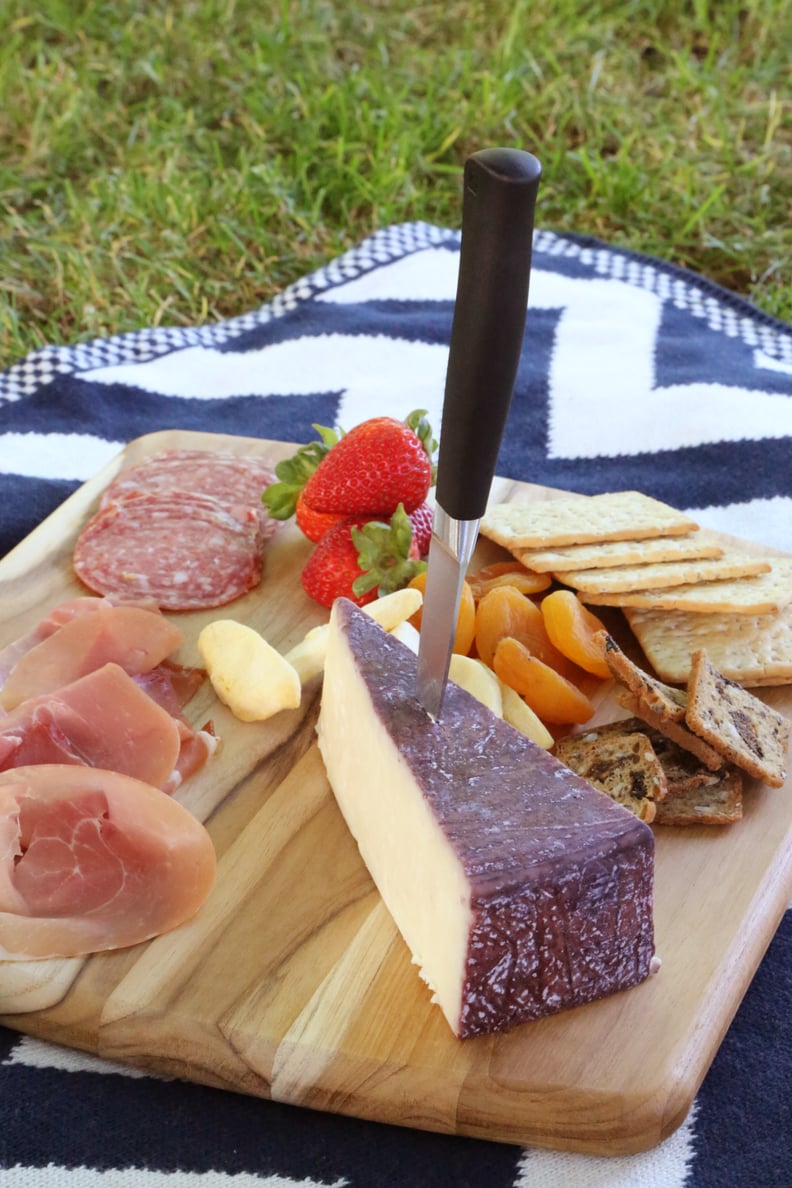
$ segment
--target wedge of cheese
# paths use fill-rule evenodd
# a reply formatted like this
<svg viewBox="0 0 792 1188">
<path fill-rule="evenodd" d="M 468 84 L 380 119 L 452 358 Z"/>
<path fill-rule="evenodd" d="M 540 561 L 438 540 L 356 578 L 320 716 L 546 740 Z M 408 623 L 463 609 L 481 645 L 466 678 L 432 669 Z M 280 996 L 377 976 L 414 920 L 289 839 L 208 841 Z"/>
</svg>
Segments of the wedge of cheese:
<svg viewBox="0 0 792 1188">
<path fill-rule="evenodd" d="M 415 699 L 416 656 L 346 600 L 338 600 L 333 608 L 318 729 L 319 745 L 336 799 L 375 883 L 454 1033 L 461 1038 L 497 1031 L 608 995 L 643 981 L 653 966 L 653 835 L 647 825 L 571 771 L 460 688 L 449 684 L 440 721 L 433 722 Z"/>
</svg>

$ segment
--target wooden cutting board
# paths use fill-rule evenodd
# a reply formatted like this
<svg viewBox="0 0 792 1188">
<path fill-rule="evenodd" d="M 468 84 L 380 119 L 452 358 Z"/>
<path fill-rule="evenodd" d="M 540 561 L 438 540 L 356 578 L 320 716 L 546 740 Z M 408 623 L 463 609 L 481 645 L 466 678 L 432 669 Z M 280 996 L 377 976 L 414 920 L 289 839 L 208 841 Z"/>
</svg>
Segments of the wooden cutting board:
<svg viewBox="0 0 792 1188">
<path fill-rule="evenodd" d="M 0 964 L 0 1020 L 11 1028 L 153 1071 L 288 1103 L 430 1130 L 599 1154 L 633 1153 L 654 1146 L 681 1123 L 792 894 L 792 790 L 748 784 L 745 820 L 729 828 L 656 829 L 656 939 L 662 970 L 642 985 L 606 1000 L 524 1026 L 504 1036 L 456 1041 L 428 993 L 371 882 L 332 797 L 313 738 L 321 682 L 306 689 L 302 706 L 261 724 L 242 724 L 215 700 L 208 682 L 187 709 L 194 724 L 211 718 L 224 741 L 220 754 L 182 789 L 179 799 L 208 824 L 220 860 L 215 889 L 195 919 L 176 931 L 130 950 L 79 960 Z M 84 591 L 73 579 L 69 560 L 76 534 L 118 469 L 171 446 L 219 447 L 279 460 L 294 447 L 267 441 L 171 431 L 141 437 L 63 505 L 0 564 L 0 645 L 26 632 L 57 601 Z M 217 617 L 246 621 L 284 651 L 328 616 L 302 593 L 297 576 L 311 546 L 289 525 L 268 549 L 260 589 L 222 610 L 174 616 L 187 636 L 181 659 L 199 663 L 195 640 L 203 624 Z M 496 501 L 551 498 L 559 492 L 497 479 L 491 496 Z M 613 686 L 591 679 L 600 722 L 612 714 Z M 764 692 L 775 707 L 792 714 L 792 687 Z M 620 615 L 607 622 L 628 647 L 629 634 Z M 483 541 L 477 561 L 491 560 L 499 551 Z"/>
</svg>

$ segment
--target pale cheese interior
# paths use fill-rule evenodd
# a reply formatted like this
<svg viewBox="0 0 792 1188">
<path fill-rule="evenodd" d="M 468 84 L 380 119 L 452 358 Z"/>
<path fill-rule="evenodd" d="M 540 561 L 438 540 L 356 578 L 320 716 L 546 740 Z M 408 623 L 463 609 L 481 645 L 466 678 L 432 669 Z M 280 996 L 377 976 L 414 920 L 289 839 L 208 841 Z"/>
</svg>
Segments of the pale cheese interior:
<svg viewBox="0 0 792 1188">
<path fill-rule="evenodd" d="M 470 888 L 461 864 L 430 809 L 405 760 L 375 712 L 345 636 L 332 618 L 318 731 L 319 745 L 335 797 L 375 884 L 453 1031 L 458 1032 L 466 954 L 471 925 Z"/>
</svg>

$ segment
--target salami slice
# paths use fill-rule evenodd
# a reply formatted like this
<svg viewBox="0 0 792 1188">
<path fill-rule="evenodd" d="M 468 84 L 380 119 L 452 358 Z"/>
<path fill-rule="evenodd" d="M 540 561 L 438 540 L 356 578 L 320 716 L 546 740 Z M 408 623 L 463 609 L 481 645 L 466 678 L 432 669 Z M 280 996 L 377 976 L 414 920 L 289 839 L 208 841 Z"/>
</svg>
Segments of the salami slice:
<svg viewBox="0 0 792 1188">
<path fill-rule="evenodd" d="M 103 507 L 89 520 L 78 537 L 73 556 L 74 571 L 89 589 L 107 595 L 149 597 L 165 610 L 207 609 L 229 603 L 257 585 L 261 576 L 261 548 L 257 514 L 248 506 L 224 504 L 213 498 L 176 491 L 164 491 L 122 498 Z"/>
<path fill-rule="evenodd" d="M 123 498 L 145 494 L 179 491 L 193 495 L 207 495 L 230 506 L 241 504 L 252 508 L 257 512 L 263 541 L 270 538 L 278 526 L 270 516 L 261 501 L 262 491 L 276 479 L 272 467 L 262 459 L 225 452 L 190 449 L 173 449 L 161 452 L 144 461 L 121 472 L 106 490 L 101 506 L 106 506 Z"/>
</svg>

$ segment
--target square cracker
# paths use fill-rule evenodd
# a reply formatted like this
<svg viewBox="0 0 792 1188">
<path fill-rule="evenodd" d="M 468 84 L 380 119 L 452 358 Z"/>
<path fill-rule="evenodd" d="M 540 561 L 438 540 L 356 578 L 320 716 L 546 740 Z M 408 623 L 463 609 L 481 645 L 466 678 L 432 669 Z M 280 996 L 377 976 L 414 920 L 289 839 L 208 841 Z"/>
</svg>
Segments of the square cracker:
<svg viewBox="0 0 792 1188">
<path fill-rule="evenodd" d="M 714 773 L 700 763 L 692 753 L 683 749 L 637 716 L 608 723 L 565 738 L 556 744 L 556 754 L 566 764 L 596 783 L 597 768 L 596 757 L 593 765 L 588 761 L 591 755 L 603 759 L 608 753 L 603 747 L 604 741 L 614 736 L 623 740 L 632 735 L 639 735 L 649 743 L 664 773 L 666 785 L 665 795 L 652 794 L 649 806 L 642 797 L 632 807 L 634 812 L 642 807 L 651 814 L 654 806 L 654 823 L 673 826 L 730 824 L 742 818 L 742 775 L 735 767 Z"/>
<path fill-rule="evenodd" d="M 743 815 L 742 790 L 742 777 L 736 769 L 729 768 L 721 774 L 712 774 L 710 782 L 678 788 L 669 787 L 668 795 L 657 806 L 655 824 L 673 826 L 700 825 L 725 825 L 741 820 Z"/>
<path fill-rule="evenodd" d="M 745 686 L 754 687 L 792 683 L 792 603 L 774 615 L 752 615 L 649 610 L 625 608 L 626 618 L 654 670 L 663 681 L 682 684 L 689 679 L 692 654 L 700 648 L 705 649 L 713 665 L 723 674 Z"/>
<path fill-rule="evenodd" d="M 480 529 L 483 535 L 512 551 L 540 546 L 565 545 L 596 541 L 670 536 L 689 532 L 699 527 L 694 521 L 672 507 L 636 491 L 623 491 L 588 497 L 578 496 L 525 503 L 503 503 L 490 506 L 481 521 Z"/>
<path fill-rule="evenodd" d="M 542 549 L 530 549 L 519 552 L 519 559 L 527 568 L 537 572 L 552 572 L 562 576 L 570 571 L 600 569 L 699 558 L 715 558 L 723 555 L 724 547 L 715 533 L 700 529 L 675 536 L 665 537 L 652 537 L 641 540 L 604 541 Z"/>
<path fill-rule="evenodd" d="M 729 614 L 774 614 L 792 601 L 792 557 L 767 556 L 771 569 L 759 575 L 730 580 L 701 582 L 657 589 L 599 594 L 584 594 L 585 601 L 594 605 L 605 605 L 663 610 L 686 610 L 701 613 L 721 612 Z"/>
<path fill-rule="evenodd" d="M 598 727 L 599 732 L 611 731 L 641 733 L 649 739 L 666 776 L 668 796 L 679 794 L 700 786 L 715 786 L 723 776 L 724 770 L 713 772 L 691 752 L 681 747 L 637 715 Z"/>
<path fill-rule="evenodd" d="M 783 716 L 737 683 L 724 676 L 710 662 L 704 649 L 699 649 L 693 654 L 685 720 L 695 734 L 710 744 L 730 762 L 771 786 L 780 787 L 784 783 L 791 725 Z"/>
<path fill-rule="evenodd" d="M 655 819 L 658 803 L 666 796 L 667 784 L 665 774 L 648 737 L 641 732 L 619 731 L 617 723 L 613 729 L 587 731 L 561 739 L 554 748 L 555 756 L 568 767 L 630 810 L 643 821 L 650 823 Z"/>
<path fill-rule="evenodd" d="M 735 547 L 723 549 L 722 556 L 715 558 L 673 560 L 604 569 L 591 568 L 582 570 L 557 572 L 555 576 L 566 584 L 582 592 L 604 595 L 614 592 L 645 590 L 703 582 L 740 578 L 770 572 L 772 567 L 768 559 Z"/>
<path fill-rule="evenodd" d="M 652 709 L 642 700 L 626 691 L 617 695 L 617 702 L 630 713 L 643 719 L 646 723 L 665 735 L 682 748 L 691 752 L 712 771 L 719 771 L 724 767 L 725 761 L 721 753 L 683 724 L 666 717 Z"/>
<path fill-rule="evenodd" d="M 715 771 L 724 765 L 723 756 L 705 740 L 697 736 L 686 724 L 687 698 L 686 692 L 669 687 L 646 673 L 630 660 L 611 636 L 603 631 L 602 638 L 605 659 L 616 680 L 626 688 L 616 697 L 621 706 L 682 748 L 693 753 L 708 769 Z"/>
<path fill-rule="evenodd" d="M 601 644 L 606 663 L 616 681 L 625 686 L 632 695 L 645 703 L 650 710 L 674 722 L 684 722 L 688 697 L 684 691 L 670 686 L 651 676 L 638 666 L 634 664 L 607 632 L 599 632 L 595 638 Z"/>
</svg>

